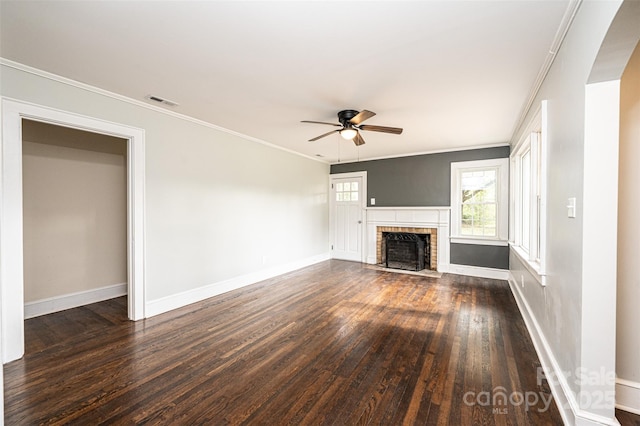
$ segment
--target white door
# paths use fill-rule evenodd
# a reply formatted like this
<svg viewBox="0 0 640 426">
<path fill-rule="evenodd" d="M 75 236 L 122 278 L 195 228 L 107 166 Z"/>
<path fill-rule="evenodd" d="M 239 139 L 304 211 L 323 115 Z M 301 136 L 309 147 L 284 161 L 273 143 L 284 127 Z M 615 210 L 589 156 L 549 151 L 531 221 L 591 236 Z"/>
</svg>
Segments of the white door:
<svg viewBox="0 0 640 426">
<path fill-rule="evenodd" d="M 362 251 L 363 247 L 362 241 L 363 229 L 363 209 L 364 189 L 362 176 L 355 176 L 351 177 L 331 177 L 331 232 L 332 258 L 356 261 L 363 261 Z"/>
</svg>

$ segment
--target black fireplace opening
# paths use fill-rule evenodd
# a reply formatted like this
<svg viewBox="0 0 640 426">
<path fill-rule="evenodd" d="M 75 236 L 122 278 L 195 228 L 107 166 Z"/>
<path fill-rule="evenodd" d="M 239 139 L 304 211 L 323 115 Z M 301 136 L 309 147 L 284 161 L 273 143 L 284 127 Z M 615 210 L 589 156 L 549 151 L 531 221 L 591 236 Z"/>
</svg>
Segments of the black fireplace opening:
<svg viewBox="0 0 640 426">
<path fill-rule="evenodd" d="M 383 234 L 383 242 L 385 246 L 383 251 L 384 255 L 383 263 L 387 268 L 417 271 L 421 271 L 430 265 L 430 234 L 421 234 L 401 232 L 387 232 Z"/>
</svg>

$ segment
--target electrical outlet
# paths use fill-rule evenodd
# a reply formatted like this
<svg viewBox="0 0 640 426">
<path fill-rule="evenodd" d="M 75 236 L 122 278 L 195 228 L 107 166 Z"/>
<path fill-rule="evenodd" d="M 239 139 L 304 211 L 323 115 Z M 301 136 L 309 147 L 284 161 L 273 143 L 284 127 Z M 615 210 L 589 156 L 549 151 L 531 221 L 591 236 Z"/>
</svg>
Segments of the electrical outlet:
<svg viewBox="0 0 640 426">
<path fill-rule="evenodd" d="M 376 200 L 375 198 L 371 198 L 370 201 L 371 206 L 374 206 L 376 204 Z"/>
</svg>

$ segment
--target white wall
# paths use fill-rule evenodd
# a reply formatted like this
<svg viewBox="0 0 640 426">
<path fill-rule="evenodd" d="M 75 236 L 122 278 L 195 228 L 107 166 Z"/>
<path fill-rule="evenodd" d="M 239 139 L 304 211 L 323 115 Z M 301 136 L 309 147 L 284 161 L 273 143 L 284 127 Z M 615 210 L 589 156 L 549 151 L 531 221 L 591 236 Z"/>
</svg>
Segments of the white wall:
<svg viewBox="0 0 640 426">
<path fill-rule="evenodd" d="M 586 360 L 588 371 L 598 375 L 596 381 L 601 379 L 601 373 L 592 371 L 591 360 L 593 353 L 603 349 L 606 354 L 613 354 L 614 349 L 601 344 L 599 348 L 591 345 L 592 338 L 598 339 L 586 325 L 585 318 L 601 318 L 613 313 L 616 307 L 591 305 L 591 284 L 586 284 L 590 277 L 584 277 L 584 256 L 591 256 L 599 247 L 585 246 L 583 193 L 594 199 L 593 189 L 584 185 L 586 164 L 591 174 L 593 153 L 587 152 L 588 162 L 585 157 L 586 101 L 586 85 L 602 43 L 621 3 L 617 1 L 603 2 L 584 1 L 579 8 L 572 25 L 540 90 L 525 124 L 530 120 L 537 105 L 543 100 L 548 100 L 548 137 L 547 264 L 547 286 L 541 286 L 512 252 L 510 259 L 511 284 L 531 326 L 542 361 L 555 371 L 556 377 L 551 377 L 560 404 L 568 403 L 560 409 L 569 423 L 592 421 L 606 421 L 613 418 L 612 400 L 603 409 L 581 399 L 584 386 L 578 375 Z M 567 218 L 567 200 L 571 197 L 577 197 L 577 218 Z M 615 295 L 615 267 L 609 283 Z M 615 264 L 615 244 L 612 252 L 605 246 L 604 255 L 613 256 Z M 520 139 L 524 126 L 514 135 L 513 144 Z M 592 216 L 594 212 L 589 208 L 590 222 L 599 219 Z M 614 365 L 603 365 L 604 370 L 611 370 Z M 616 174 L 616 168 L 604 172 Z"/>
<path fill-rule="evenodd" d="M 328 165 L 302 157 L 219 130 L 212 126 L 157 112 L 116 98 L 8 66 L 2 65 L 2 96 L 144 129 L 146 152 L 146 232 L 145 299 L 148 304 L 238 277 L 324 258 L 328 255 Z"/>
<path fill-rule="evenodd" d="M 94 289 L 126 283 L 127 279 L 126 158 L 126 140 L 25 120 L 23 124 L 23 216 L 24 238 L 24 299 L 26 303 Z"/>
<path fill-rule="evenodd" d="M 638 259 L 640 259 L 640 222 L 638 214 L 640 210 L 640 46 L 638 43 L 621 80 L 620 101 L 620 159 L 619 182 L 618 241 L 617 331 L 616 370 L 619 381 L 618 391 L 619 395 L 618 401 L 622 406 L 630 408 L 640 413 L 640 329 L 638 325 L 640 321 L 639 307 L 640 303 L 640 276 L 638 272 Z"/>
</svg>

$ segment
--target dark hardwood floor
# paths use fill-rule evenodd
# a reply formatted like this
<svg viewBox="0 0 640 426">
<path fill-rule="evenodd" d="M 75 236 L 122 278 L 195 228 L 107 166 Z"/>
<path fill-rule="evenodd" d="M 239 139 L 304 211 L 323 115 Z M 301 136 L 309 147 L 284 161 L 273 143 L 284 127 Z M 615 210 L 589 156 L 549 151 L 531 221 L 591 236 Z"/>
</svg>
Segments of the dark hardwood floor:
<svg viewBox="0 0 640 426">
<path fill-rule="evenodd" d="M 640 426 L 640 415 L 635 414 L 625 411 L 616 409 L 616 417 L 619 422 L 622 426 Z"/>
<path fill-rule="evenodd" d="M 371 270 L 359 263 L 328 261 L 139 322 L 126 320 L 126 300 L 121 298 L 25 321 L 27 356 L 5 366 L 5 420 L 7 425 L 58 424 L 278 424 L 395 425 L 404 424 L 483 425 L 544 425 L 563 424 L 546 382 L 537 383 L 539 361 L 506 282 L 445 274 L 441 279 Z M 518 398 L 527 396 L 528 404 Z"/>
</svg>

